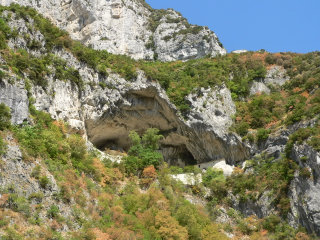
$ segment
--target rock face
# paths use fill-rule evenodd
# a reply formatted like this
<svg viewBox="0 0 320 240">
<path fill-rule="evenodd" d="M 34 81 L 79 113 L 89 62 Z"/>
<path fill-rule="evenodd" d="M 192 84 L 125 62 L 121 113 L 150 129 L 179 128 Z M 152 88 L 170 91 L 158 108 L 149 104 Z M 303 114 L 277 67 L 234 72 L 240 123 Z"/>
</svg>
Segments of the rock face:
<svg viewBox="0 0 320 240">
<path fill-rule="evenodd" d="M 257 217 L 262 218 L 269 216 L 271 214 L 276 214 L 275 206 L 271 204 L 273 200 L 269 191 L 267 191 L 256 201 L 248 200 L 244 202 L 245 201 L 238 200 L 240 199 L 236 197 L 229 193 L 229 195 L 231 199 L 231 203 L 234 209 L 238 210 L 239 211 L 246 216 L 256 215 Z"/>
<path fill-rule="evenodd" d="M 165 137 L 161 148 L 166 160 L 173 164 L 194 164 L 211 160 L 225 158 L 229 164 L 243 160 L 249 153 L 236 136 L 219 127 L 218 122 L 215 126 L 208 121 L 200 118 L 196 119 L 191 117 L 185 120 L 177 115 L 177 111 L 158 84 L 149 82 L 144 77 L 143 73 L 140 73 L 138 79 L 131 84 L 113 73 L 105 80 L 109 85 L 118 86 L 114 89 L 86 86 L 84 90 L 79 97 L 77 87 L 65 82 L 57 81 L 50 83 L 47 92 L 55 91 L 55 95 L 51 96 L 38 87 L 33 88 L 33 95 L 36 100 L 35 105 L 37 109 L 47 111 L 55 118 L 68 121 L 72 127 L 79 129 L 86 133 L 89 140 L 99 149 L 112 148 L 128 149 L 130 143 L 128 136 L 129 130 L 135 130 L 140 133 L 151 127 L 158 128 Z M 90 79 L 97 83 L 99 74 L 89 71 L 82 71 L 83 79 Z M 221 104 L 221 102 L 213 99 L 214 103 Z M 215 122 L 214 115 L 210 120 Z M 214 96 L 216 91 L 212 90 Z"/>
<path fill-rule="evenodd" d="M 141 133 L 151 127 L 158 128 L 165 137 L 162 143 L 162 151 L 167 161 L 173 164 L 194 164 L 224 158 L 230 164 L 244 160 L 249 155 L 248 151 L 237 136 L 228 132 L 225 124 L 230 123 L 231 114 L 218 107 L 231 102 L 218 100 L 214 97 L 221 92 L 228 93 L 223 97 L 230 99 L 230 93 L 226 89 L 214 90 L 206 90 L 205 94 L 211 93 L 209 104 L 213 106 L 202 109 L 194 108 L 186 120 L 179 116 L 175 107 L 170 102 L 165 93 L 157 83 L 148 82 L 144 77 L 143 73 L 140 73 L 138 79 L 134 82 L 129 82 L 112 73 L 108 78 L 101 80 L 107 82 L 109 86 L 117 86 L 117 88 L 102 88 L 98 86 L 93 87 L 86 85 L 84 91 L 80 92 L 76 86 L 68 82 L 49 80 L 49 85 L 45 91 L 41 87 L 35 86 L 31 89 L 32 96 L 35 100 L 34 106 L 39 110 L 47 111 L 53 118 L 65 120 L 73 127 L 85 133 L 90 141 L 99 149 L 110 148 L 116 148 L 128 149 L 130 143 L 128 137 L 129 130 L 135 130 Z M 11 95 L 14 96 L 8 105 L 13 110 L 13 119 L 23 119 L 28 117 L 28 97 L 21 99 L 20 93 L 21 89 L 4 81 L 1 83 L 7 87 L 0 90 L 4 93 L 6 89 L 13 89 Z M 83 79 L 90 79 L 91 83 L 97 85 L 99 81 L 98 73 L 83 67 L 81 73 Z M 202 105 L 202 98 L 192 100 L 192 105 L 197 106 Z M 73 60 L 68 53 L 60 53 L 69 63 Z M 20 112 L 14 110 L 19 100 L 22 108 Z M 74 66 L 81 63 L 74 61 Z M 203 115 L 200 111 L 204 111 Z"/>
<path fill-rule="evenodd" d="M 29 103 L 27 95 L 27 91 L 25 90 L 25 86 L 23 82 L 21 81 L 17 81 L 13 84 L 11 84 L 6 80 L 2 80 L 4 81 L 0 81 L 0 102 L 5 104 L 11 108 L 12 120 L 12 122 L 16 124 L 20 124 L 25 120 L 27 120 L 29 116 L 29 112 L 28 109 Z"/>
<path fill-rule="evenodd" d="M 307 144 L 303 144 L 301 145 L 295 145 L 292 152 L 292 157 L 299 165 L 301 167 L 308 170 L 310 172 L 310 176 L 301 176 L 297 173 L 294 180 L 291 182 L 290 191 L 289 195 L 291 200 L 291 206 L 292 212 L 290 216 L 290 220 L 292 225 L 296 225 L 298 218 L 298 223 L 305 227 L 309 232 L 313 232 L 320 236 L 320 203 L 319 199 L 320 193 L 320 154 Z"/>
<path fill-rule="evenodd" d="M 50 19 L 61 28 L 69 32 L 71 37 L 97 49 L 103 49 L 115 54 L 124 54 L 132 57 L 135 59 L 158 59 L 162 61 L 184 60 L 202 57 L 208 55 L 215 56 L 219 54 L 223 55 L 227 52 L 222 46 L 215 34 L 207 28 L 190 25 L 182 16 L 173 10 L 154 10 L 142 0 L 97 0 L 93 1 L 79 0 L 44 0 L 40 1 L 36 0 L 0 0 L 1 5 L 8 5 L 15 3 L 33 7 Z"/>
<path fill-rule="evenodd" d="M 250 90 L 250 95 L 254 95 L 255 94 L 265 92 L 263 93 L 270 94 L 270 91 L 271 93 L 270 87 L 272 87 L 276 88 L 285 84 L 285 82 L 289 80 L 289 78 L 286 74 L 286 70 L 283 68 L 279 66 L 274 66 L 268 70 L 265 79 L 258 81 L 253 82 L 253 83 Z"/>
</svg>

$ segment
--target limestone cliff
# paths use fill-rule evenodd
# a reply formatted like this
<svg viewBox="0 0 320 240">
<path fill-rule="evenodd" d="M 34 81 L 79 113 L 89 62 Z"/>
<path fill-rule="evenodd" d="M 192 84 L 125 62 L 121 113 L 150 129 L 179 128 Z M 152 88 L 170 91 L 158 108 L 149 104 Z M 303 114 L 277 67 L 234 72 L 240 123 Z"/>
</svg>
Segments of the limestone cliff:
<svg viewBox="0 0 320 240">
<path fill-rule="evenodd" d="M 61 28 L 69 32 L 71 37 L 97 49 L 104 49 L 111 53 L 128 55 L 135 59 L 158 59 L 162 61 L 185 60 L 202 57 L 209 55 L 213 56 L 226 54 L 226 50 L 222 46 L 215 34 L 207 28 L 198 26 L 191 25 L 180 14 L 173 10 L 155 10 L 143 1 L 133 0 L 97 0 L 93 1 L 79 0 L 57 0 L 53 1 L 19 0 L 1 0 L 0 5 L 8 5 L 15 3 L 33 7 L 50 19 Z"/>
</svg>

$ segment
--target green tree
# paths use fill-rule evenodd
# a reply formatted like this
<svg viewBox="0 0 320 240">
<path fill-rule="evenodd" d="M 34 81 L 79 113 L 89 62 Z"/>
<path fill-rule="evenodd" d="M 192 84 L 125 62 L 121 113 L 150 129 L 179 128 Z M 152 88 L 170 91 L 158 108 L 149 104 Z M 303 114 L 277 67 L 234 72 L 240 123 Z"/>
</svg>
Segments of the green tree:
<svg viewBox="0 0 320 240">
<path fill-rule="evenodd" d="M 129 138 L 131 139 L 132 145 L 128 152 L 128 157 L 126 157 L 124 162 L 125 168 L 127 173 L 132 174 L 138 174 L 138 175 L 142 172 L 145 167 L 153 165 L 154 167 L 158 167 L 160 163 L 163 158 L 161 154 L 157 150 L 159 147 L 159 141 L 163 136 L 159 134 L 159 129 L 150 128 L 146 132 L 141 138 L 135 131 L 130 131 Z"/>
</svg>

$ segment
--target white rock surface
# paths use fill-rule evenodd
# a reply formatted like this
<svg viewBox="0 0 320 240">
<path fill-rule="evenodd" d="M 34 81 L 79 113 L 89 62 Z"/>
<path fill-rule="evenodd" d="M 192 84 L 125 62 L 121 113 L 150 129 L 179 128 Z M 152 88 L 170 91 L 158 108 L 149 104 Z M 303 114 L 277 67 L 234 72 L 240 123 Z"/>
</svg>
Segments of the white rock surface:
<svg viewBox="0 0 320 240">
<path fill-rule="evenodd" d="M 181 174 L 171 175 L 173 179 L 181 181 L 184 185 L 187 185 L 192 186 L 198 184 L 202 182 L 202 175 L 200 174 L 194 175 L 196 174 L 190 173 L 184 173 L 186 174 Z"/>
<path fill-rule="evenodd" d="M 236 107 L 232 99 L 230 90 L 224 86 L 222 87 L 217 87 L 214 89 L 209 88 L 207 89 L 201 89 L 196 93 L 192 93 L 187 96 L 188 101 L 191 103 L 191 111 L 189 117 L 188 123 L 191 125 L 196 123 L 200 121 L 205 122 L 213 127 L 219 136 L 223 136 L 227 133 L 229 128 L 232 124 L 232 117 L 236 112 Z"/>
<path fill-rule="evenodd" d="M 232 173 L 234 169 L 234 166 L 232 166 L 228 164 L 227 164 L 225 160 L 221 160 L 223 161 L 219 161 L 214 164 L 213 168 L 222 170 L 224 175 L 226 176 L 230 176 Z"/>
<path fill-rule="evenodd" d="M 271 90 L 268 88 L 264 82 L 253 82 L 253 83 L 250 89 L 250 95 L 254 95 L 258 93 L 263 93 L 270 94 Z"/>
</svg>

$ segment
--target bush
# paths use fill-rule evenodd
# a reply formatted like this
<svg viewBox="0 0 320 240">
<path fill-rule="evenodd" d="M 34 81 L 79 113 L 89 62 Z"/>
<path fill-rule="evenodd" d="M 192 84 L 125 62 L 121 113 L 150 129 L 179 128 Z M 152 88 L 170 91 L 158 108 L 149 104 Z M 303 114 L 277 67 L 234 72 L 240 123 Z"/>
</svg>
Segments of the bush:
<svg viewBox="0 0 320 240">
<path fill-rule="evenodd" d="M 17 127 L 14 129 L 15 135 L 19 141 L 20 145 L 28 157 L 32 159 L 33 158 L 41 157 L 45 159 L 50 171 L 60 171 L 67 168 L 71 166 L 76 169 L 79 174 L 83 172 L 98 181 L 100 177 L 95 168 L 92 155 L 88 153 L 85 141 L 81 136 L 74 134 L 70 134 L 68 137 L 65 133 L 65 127 L 63 123 L 53 122 L 49 114 L 34 110 L 32 111 L 35 124 L 34 126 L 26 125 L 21 127 Z M 45 183 L 45 178 L 43 178 L 43 183 Z"/>
<path fill-rule="evenodd" d="M 300 168 L 299 173 L 300 176 L 307 179 L 310 179 L 312 175 L 310 170 L 307 168 Z"/>
<path fill-rule="evenodd" d="M 273 215 L 269 215 L 271 216 L 266 217 L 262 223 L 262 227 L 270 232 L 275 232 L 277 227 L 281 222 L 281 220 L 279 216 Z"/>
<path fill-rule="evenodd" d="M 47 212 L 47 217 L 52 218 L 57 218 L 59 215 L 60 210 L 59 210 L 58 206 L 54 205 L 51 205 Z"/>
<path fill-rule="evenodd" d="M 43 176 L 39 179 L 39 183 L 42 188 L 46 189 L 47 187 L 50 183 L 50 181 L 48 177 L 47 176 Z"/>
<path fill-rule="evenodd" d="M 35 178 L 36 179 L 40 179 L 41 169 L 40 165 L 38 165 L 35 167 L 34 168 L 31 173 L 31 177 Z"/>
<path fill-rule="evenodd" d="M 226 179 L 225 178 L 223 172 L 223 170 L 212 168 L 208 168 L 205 174 L 203 174 L 202 179 L 205 186 L 209 186 L 212 185 L 213 180 L 215 183 L 218 182 L 225 182 Z"/>
<path fill-rule="evenodd" d="M 173 174 L 183 174 L 184 173 L 184 169 L 180 167 L 174 166 L 170 166 L 169 169 L 170 173 Z"/>
<path fill-rule="evenodd" d="M 41 202 L 44 197 L 44 194 L 41 192 L 37 192 L 39 193 L 33 193 L 29 195 L 28 199 L 31 200 L 33 199 L 37 201 L 37 202 Z"/>
<path fill-rule="evenodd" d="M 28 201 L 22 196 L 17 195 L 19 194 L 12 193 L 14 194 L 10 194 L 8 199 L 7 201 L 8 207 L 14 211 L 23 213 L 26 217 L 29 217 L 30 215 L 30 207 Z"/>
<path fill-rule="evenodd" d="M 270 130 L 265 129 L 261 128 L 262 129 L 258 129 L 256 137 L 257 137 L 258 142 L 265 141 L 267 140 L 269 136 Z"/>
<path fill-rule="evenodd" d="M 237 133 L 241 136 L 243 136 L 247 135 L 248 131 L 248 130 L 250 126 L 247 122 L 241 122 L 240 124 L 236 125 L 236 128 L 235 129 Z"/>
<path fill-rule="evenodd" d="M 0 106 L 0 131 L 2 131 L 6 129 L 10 128 L 11 124 L 11 119 L 10 108 L 8 107 L 3 103 L 1 103 Z"/>
<path fill-rule="evenodd" d="M 136 174 L 140 175 L 145 167 L 153 165 L 154 167 L 158 167 L 163 158 L 161 154 L 157 150 L 159 146 L 159 141 L 163 136 L 158 134 L 160 130 L 151 128 L 147 130 L 145 134 L 141 137 L 134 131 L 130 132 L 129 136 L 132 142 L 132 146 L 128 152 L 128 156 L 124 160 L 124 164 L 127 174 Z"/>
</svg>

